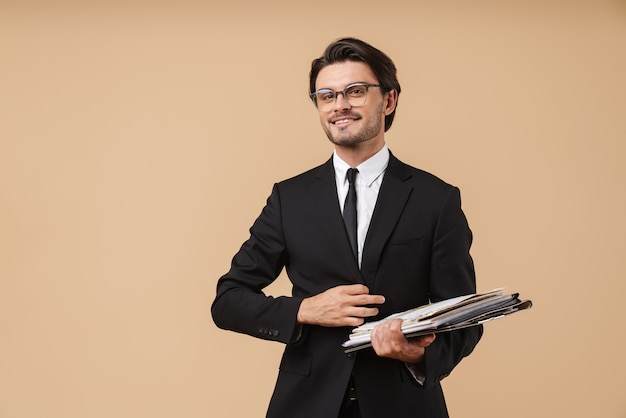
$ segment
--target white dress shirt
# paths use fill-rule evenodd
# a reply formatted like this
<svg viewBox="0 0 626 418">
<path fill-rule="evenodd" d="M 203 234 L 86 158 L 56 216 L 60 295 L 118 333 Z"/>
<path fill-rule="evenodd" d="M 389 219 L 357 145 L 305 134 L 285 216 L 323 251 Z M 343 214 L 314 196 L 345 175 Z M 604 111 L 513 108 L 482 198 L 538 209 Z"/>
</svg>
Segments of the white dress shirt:
<svg viewBox="0 0 626 418">
<path fill-rule="evenodd" d="M 355 182 L 357 199 L 357 228 L 358 262 L 361 267 L 362 253 L 367 233 L 383 179 L 389 160 L 389 150 L 385 144 L 378 153 L 356 167 L 358 171 Z M 347 170 L 351 167 L 339 157 L 335 151 L 333 155 L 333 163 L 335 171 L 338 199 L 343 214 L 343 208 L 349 187 L 349 183 L 347 177 Z"/>
</svg>

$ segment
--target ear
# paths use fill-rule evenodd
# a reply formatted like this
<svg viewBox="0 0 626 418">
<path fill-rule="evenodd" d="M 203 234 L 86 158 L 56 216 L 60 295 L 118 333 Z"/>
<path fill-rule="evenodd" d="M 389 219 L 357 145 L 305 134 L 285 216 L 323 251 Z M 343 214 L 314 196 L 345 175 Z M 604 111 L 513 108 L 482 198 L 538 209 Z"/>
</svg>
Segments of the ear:
<svg viewBox="0 0 626 418">
<path fill-rule="evenodd" d="M 395 110 L 397 103 L 398 98 L 398 94 L 396 90 L 394 89 L 385 94 L 384 99 L 385 101 L 383 110 L 385 115 L 386 116 L 390 114 Z"/>
</svg>

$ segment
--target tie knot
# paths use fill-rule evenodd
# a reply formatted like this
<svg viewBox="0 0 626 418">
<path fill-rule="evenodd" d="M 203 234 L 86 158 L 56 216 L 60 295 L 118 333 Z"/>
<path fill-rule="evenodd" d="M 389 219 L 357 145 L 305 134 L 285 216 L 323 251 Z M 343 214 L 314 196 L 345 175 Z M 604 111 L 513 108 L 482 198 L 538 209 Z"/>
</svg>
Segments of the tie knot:
<svg viewBox="0 0 626 418">
<path fill-rule="evenodd" d="M 354 185 L 355 183 L 356 176 L 358 172 L 358 169 L 353 168 L 349 168 L 347 171 L 347 176 L 349 184 Z"/>
</svg>

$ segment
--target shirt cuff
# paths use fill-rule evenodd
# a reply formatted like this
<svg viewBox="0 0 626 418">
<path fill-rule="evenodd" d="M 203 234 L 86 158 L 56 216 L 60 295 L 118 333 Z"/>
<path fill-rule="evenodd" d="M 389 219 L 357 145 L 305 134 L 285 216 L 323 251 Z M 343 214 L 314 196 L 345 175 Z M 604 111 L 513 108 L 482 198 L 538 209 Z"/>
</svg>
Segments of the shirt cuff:
<svg viewBox="0 0 626 418">
<path fill-rule="evenodd" d="M 419 385 L 423 386 L 425 381 L 425 373 L 423 368 L 420 364 L 412 363 L 404 363 L 405 366 L 411 375 L 412 377 Z"/>
</svg>

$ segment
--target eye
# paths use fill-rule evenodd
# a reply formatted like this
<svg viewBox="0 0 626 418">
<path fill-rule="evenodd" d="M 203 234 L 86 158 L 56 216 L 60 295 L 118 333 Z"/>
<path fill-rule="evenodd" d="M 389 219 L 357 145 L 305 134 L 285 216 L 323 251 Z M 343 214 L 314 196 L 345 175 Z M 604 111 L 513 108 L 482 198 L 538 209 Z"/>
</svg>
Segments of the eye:
<svg viewBox="0 0 626 418">
<path fill-rule="evenodd" d="M 366 90 L 367 89 L 363 86 L 359 85 L 357 86 L 353 86 L 347 89 L 347 94 L 352 97 L 359 97 L 365 94 Z"/>
<path fill-rule="evenodd" d="M 316 95 L 319 102 L 320 101 L 325 102 L 334 100 L 335 95 L 333 91 L 329 90 L 319 90 Z"/>
</svg>

